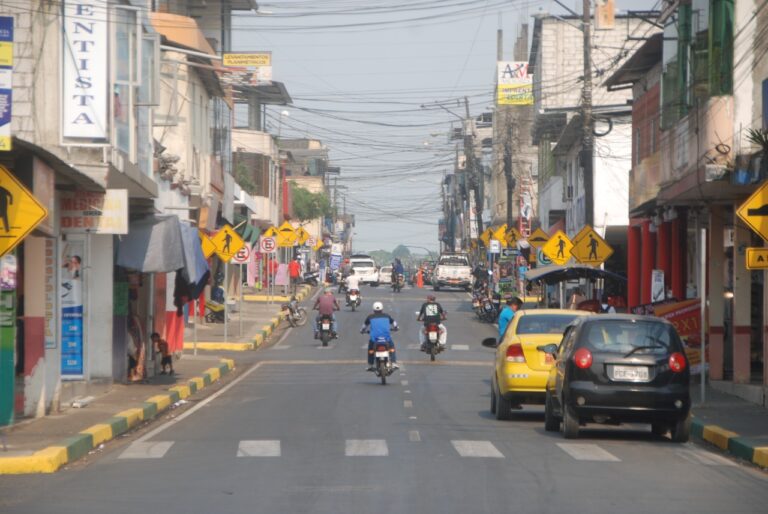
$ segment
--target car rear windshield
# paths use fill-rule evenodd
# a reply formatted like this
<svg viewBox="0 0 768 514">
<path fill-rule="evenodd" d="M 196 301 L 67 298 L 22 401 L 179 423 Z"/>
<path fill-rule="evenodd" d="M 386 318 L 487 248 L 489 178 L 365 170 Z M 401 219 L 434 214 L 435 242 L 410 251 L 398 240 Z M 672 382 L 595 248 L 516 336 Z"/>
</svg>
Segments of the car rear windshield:
<svg viewBox="0 0 768 514">
<path fill-rule="evenodd" d="M 643 320 L 613 320 L 612 319 L 590 321 L 585 328 L 581 342 L 597 350 L 625 353 L 629 352 L 638 353 L 666 354 L 675 351 L 680 351 L 682 346 L 676 332 L 672 326 L 661 321 Z"/>
<path fill-rule="evenodd" d="M 568 324 L 572 322 L 576 316 L 575 314 L 565 315 L 567 314 L 549 314 L 545 315 L 523 315 L 518 322 L 516 333 L 518 334 L 562 334 Z"/>
<path fill-rule="evenodd" d="M 373 261 L 352 261 L 351 264 L 352 268 L 370 268 L 375 267 L 375 265 Z"/>
<path fill-rule="evenodd" d="M 458 266 L 469 266 L 468 258 L 460 256 L 447 256 L 440 258 L 439 265 Z"/>
<path fill-rule="evenodd" d="M 381 271 L 385 273 L 391 273 L 392 269 L 392 267 L 390 266 L 386 266 L 381 268 Z"/>
</svg>

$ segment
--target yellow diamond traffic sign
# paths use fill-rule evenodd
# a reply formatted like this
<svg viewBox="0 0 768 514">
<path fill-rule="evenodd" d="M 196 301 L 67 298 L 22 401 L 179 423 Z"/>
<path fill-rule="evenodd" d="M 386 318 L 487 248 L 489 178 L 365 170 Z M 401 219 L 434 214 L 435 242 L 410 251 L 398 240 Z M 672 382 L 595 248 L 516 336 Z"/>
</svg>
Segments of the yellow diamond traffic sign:
<svg viewBox="0 0 768 514">
<path fill-rule="evenodd" d="M 277 242 L 279 247 L 292 247 L 297 243 L 298 239 L 298 235 L 296 231 L 291 224 L 286 220 L 277 230 Z"/>
<path fill-rule="evenodd" d="M 493 231 L 492 239 L 499 240 L 502 247 L 506 247 L 507 245 L 506 232 L 507 234 L 507 225 L 503 224 L 497 229 Z"/>
<path fill-rule="evenodd" d="M 746 253 L 746 268 L 751 270 L 768 269 L 768 248 L 747 248 Z"/>
<path fill-rule="evenodd" d="M 278 233 L 278 229 L 274 226 L 270 226 L 269 228 L 264 231 L 261 235 L 265 237 L 277 237 Z"/>
<path fill-rule="evenodd" d="M 505 240 L 507 244 L 511 247 L 516 247 L 519 240 L 522 239 L 522 235 L 520 233 L 515 227 L 511 227 L 506 233 Z"/>
<path fill-rule="evenodd" d="M 201 239 L 201 245 L 203 253 L 206 259 L 210 258 L 216 251 L 216 246 L 208 236 L 202 231 L 198 231 Z"/>
<path fill-rule="evenodd" d="M 580 263 L 596 266 L 601 264 L 613 254 L 613 249 L 601 236 L 590 227 L 586 233 L 574 243 L 571 253 Z"/>
<path fill-rule="evenodd" d="M 768 240 L 768 181 L 765 181 L 736 211 L 737 215 L 754 231 L 761 236 L 764 240 Z"/>
<path fill-rule="evenodd" d="M 229 262 L 232 258 L 245 244 L 242 238 L 235 231 L 231 226 L 225 224 L 211 240 L 216 248 L 216 253 L 222 261 Z"/>
<path fill-rule="evenodd" d="M 295 231 L 297 235 L 298 239 L 298 244 L 303 245 L 309 240 L 311 236 L 310 235 L 304 228 L 300 226 Z"/>
<path fill-rule="evenodd" d="M 549 239 L 550 237 L 547 233 L 540 228 L 538 228 L 529 236 L 528 241 L 531 246 L 537 249 L 541 248 Z"/>
<path fill-rule="evenodd" d="M 575 245 L 593 229 L 590 225 L 586 225 L 582 227 L 582 228 L 571 240 L 574 245 Z"/>
<path fill-rule="evenodd" d="M 490 245 L 490 241 L 493 237 L 493 231 L 491 227 L 488 227 L 480 236 L 479 238 L 484 244 L 487 249 Z"/>
<path fill-rule="evenodd" d="M 15 247 L 41 222 L 45 219 L 48 213 L 45 207 L 12 175 L 8 169 L 0 165 L 0 232 L 0 255 L 4 255 Z"/>
<path fill-rule="evenodd" d="M 571 257 L 571 249 L 573 248 L 573 244 L 566 234 L 559 229 L 545 244 L 541 249 L 544 254 L 553 262 L 559 265 L 565 265 Z"/>
</svg>

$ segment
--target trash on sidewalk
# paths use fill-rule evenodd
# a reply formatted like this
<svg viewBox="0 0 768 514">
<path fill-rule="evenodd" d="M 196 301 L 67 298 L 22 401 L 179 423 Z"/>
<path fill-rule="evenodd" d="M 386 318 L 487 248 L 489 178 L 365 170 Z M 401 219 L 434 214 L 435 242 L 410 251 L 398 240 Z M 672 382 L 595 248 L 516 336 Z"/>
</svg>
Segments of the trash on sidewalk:
<svg viewBox="0 0 768 514">
<path fill-rule="evenodd" d="M 92 396 L 88 396 L 86 397 L 79 397 L 74 399 L 70 405 L 74 408 L 83 408 L 87 406 L 96 399 Z"/>
</svg>

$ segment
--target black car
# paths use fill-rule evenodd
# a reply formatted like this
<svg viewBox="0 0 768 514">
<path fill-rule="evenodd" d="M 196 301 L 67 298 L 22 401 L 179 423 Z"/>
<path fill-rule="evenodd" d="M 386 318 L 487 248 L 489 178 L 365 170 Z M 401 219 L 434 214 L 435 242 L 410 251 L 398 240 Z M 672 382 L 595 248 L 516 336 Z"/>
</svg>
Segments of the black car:
<svg viewBox="0 0 768 514">
<path fill-rule="evenodd" d="M 669 431 L 674 442 L 686 442 L 689 438 L 691 421 L 689 384 L 690 372 L 682 342 L 671 323 L 652 316 L 618 315 L 595 315 L 577 319 L 566 328 L 560 347 L 549 345 L 538 348 L 557 357 L 547 381 L 545 404 L 545 430 L 558 431 L 562 422 L 565 438 L 578 438 L 580 426 L 589 422 L 600 423 L 619 423 L 624 422 L 651 423 L 653 434 L 664 435 Z"/>
</svg>

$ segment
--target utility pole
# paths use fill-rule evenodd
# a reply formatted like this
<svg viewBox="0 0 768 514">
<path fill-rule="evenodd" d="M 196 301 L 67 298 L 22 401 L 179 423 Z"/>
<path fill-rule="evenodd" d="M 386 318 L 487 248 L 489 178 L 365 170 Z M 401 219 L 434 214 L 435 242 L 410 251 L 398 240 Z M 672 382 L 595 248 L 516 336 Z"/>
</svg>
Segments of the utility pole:
<svg viewBox="0 0 768 514">
<path fill-rule="evenodd" d="M 583 0 L 583 78 L 582 101 L 582 115 L 583 127 L 581 160 L 583 171 L 585 195 L 585 225 L 594 226 L 594 191 L 593 168 L 594 145 L 593 132 L 592 101 L 592 70 L 591 47 L 591 10 L 590 0 Z"/>
<path fill-rule="evenodd" d="M 476 168 L 474 156 L 474 137 L 470 115 L 468 97 L 464 97 L 466 119 L 465 124 L 465 130 L 464 145 L 466 162 L 465 166 L 475 194 L 475 206 L 476 214 L 477 234 L 478 238 L 483 232 L 482 212 L 483 212 L 484 199 L 481 194 L 482 190 L 481 186 L 482 182 L 480 175 L 481 171 Z"/>
<path fill-rule="evenodd" d="M 512 173 L 511 127 L 510 114 L 509 110 L 505 110 L 505 126 L 506 130 L 504 148 L 503 163 L 503 167 L 506 183 L 506 222 L 508 229 L 514 227 L 513 212 L 513 197 L 514 189 L 516 185 L 516 181 Z"/>
<path fill-rule="evenodd" d="M 334 180 L 334 190 L 333 201 L 334 223 L 334 232 L 335 230 L 335 225 L 338 220 L 338 180 L 337 176 Z"/>
</svg>

